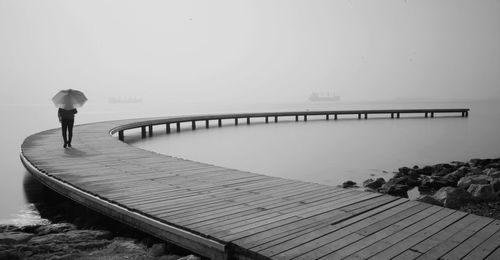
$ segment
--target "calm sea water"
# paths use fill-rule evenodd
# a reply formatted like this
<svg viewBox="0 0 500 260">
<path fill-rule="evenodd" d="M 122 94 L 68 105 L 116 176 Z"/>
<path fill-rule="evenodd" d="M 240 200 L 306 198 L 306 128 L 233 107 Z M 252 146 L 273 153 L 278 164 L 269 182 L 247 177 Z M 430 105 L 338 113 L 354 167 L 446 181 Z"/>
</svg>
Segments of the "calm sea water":
<svg viewBox="0 0 500 260">
<path fill-rule="evenodd" d="M 421 117 L 390 119 L 386 117 L 363 120 L 358 120 L 352 117 L 326 121 L 321 118 L 310 118 L 308 122 L 300 122 L 281 120 L 279 124 L 258 122 L 249 125 L 243 124 L 234 127 L 229 120 L 223 128 L 212 127 L 208 130 L 201 127 L 192 132 L 187 124 L 184 132 L 165 135 L 163 128 L 157 128 L 157 134 L 152 138 L 141 139 L 138 134 L 126 133 L 126 139 L 131 145 L 165 154 L 241 170 L 294 179 L 337 185 L 346 180 L 361 182 L 367 178 L 379 176 L 390 178 L 393 171 L 402 166 L 424 165 L 457 160 L 466 160 L 476 157 L 500 157 L 500 102 L 496 101 L 464 102 L 388 102 L 357 103 L 341 102 L 328 104 L 316 103 L 250 104 L 191 104 L 187 103 L 154 105 L 138 104 L 87 104 L 77 116 L 77 124 L 108 120 L 131 118 L 214 113 L 307 110 L 375 109 L 382 108 L 438 108 L 471 107 L 470 118 L 450 117 L 427 119 Z M 58 126 L 55 107 L 44 105 L 0 105 L 0 114 L 3 124 L 1 139 L 0 202 L 0 223 L 30 223 L 41 221 L 33 205 L 33 194 L 38 189 L 19 160 L 20 145 L 28 135 Z"/>
</svg>

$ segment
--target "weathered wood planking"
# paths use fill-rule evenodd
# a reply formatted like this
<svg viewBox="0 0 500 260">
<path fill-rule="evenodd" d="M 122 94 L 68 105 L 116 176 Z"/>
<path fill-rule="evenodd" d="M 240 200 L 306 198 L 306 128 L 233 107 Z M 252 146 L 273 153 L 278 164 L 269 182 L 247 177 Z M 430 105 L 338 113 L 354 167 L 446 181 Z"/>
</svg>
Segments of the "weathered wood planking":
<svg viewBox="0 0 500 260">
<path fill-rule="evenodd" d="M 202 255 L 215 259 L 239 258 L 244 259 L 418 259 L 469 259 L 496 258 L 500 253 L 500 222 L 462 212 L 379 194 L 266 176 L 177 158 L 139 149 L 118 141 L 111 134 L 121 132 L 122 139 L 124 130 L 135 128 L 153 129 L 150 125 L 242 118 L 271 117 L 288 117 L 329 115 L 366 114 L 431 113 L 461 113 L 464 117 L 468 115 L 468 109 L 449 110 L 396 110 L 291 112 L 181 117 L 112 121 L 75 126 L 74 148 L 63 150 L 58 129 L 49 130 L 27 137 L 22 146 L 21 158 L 27 169 L 45 185 L 86 206 Z"/>
</svg>

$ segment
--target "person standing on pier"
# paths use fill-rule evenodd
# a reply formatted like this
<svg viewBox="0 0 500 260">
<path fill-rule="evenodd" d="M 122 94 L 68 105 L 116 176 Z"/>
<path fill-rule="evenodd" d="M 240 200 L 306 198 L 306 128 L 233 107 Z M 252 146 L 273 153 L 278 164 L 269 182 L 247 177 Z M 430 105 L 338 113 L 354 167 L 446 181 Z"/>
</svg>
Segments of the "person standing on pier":
<svg viewBox="0 0 500 260">
<path fill-rule="evenodd" d="M 64 142 L 63 148 L 70 147 L 72 147 L 71 144 L 73 133 L 74 119 L 75 115 L 78 111 L 75 109 L 68 110 L 60 108 L 59 107 L 58 112 L 59 121 L 61 124 L 62 134 Z"/>
<path fill-rule="evenodd" d="M 53 103 L 58 107 L 58 117 L 61 124 L 61 129 L 64 143 L 63 148 L 72 147 L 71 141 L 72 143 L 74 121 L 75 115 L 78 112 L 75 107 L 81 107 L 87 100 L 86 96 L 80 91 L 71 89 L 59 91 L 52 99 Z"/>
</svg>

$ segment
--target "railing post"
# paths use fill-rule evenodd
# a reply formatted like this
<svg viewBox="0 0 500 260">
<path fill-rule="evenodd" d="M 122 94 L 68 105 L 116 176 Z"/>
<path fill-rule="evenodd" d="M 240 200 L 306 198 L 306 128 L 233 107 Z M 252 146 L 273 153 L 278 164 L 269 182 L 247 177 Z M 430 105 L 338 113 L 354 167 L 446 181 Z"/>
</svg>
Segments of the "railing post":
<svg viewBox="0 0 500 260">
<path fill-rule="evenodd" d="M 274 118 L 274 122 L 277 123 L 278 121 L 278 116 L 275 116 Z"/>
<path fill-rule="evenodd" d="M 465 117 L 468 117 L 469 113 L 467 110 L 465 113 Z"/>
<path fill-rule="evenodd" d="M 218 119 L 218 127 L 222 127 L 222 119 Z"/>
<path fill-rule="evenodd" d="M 358 119 L 361 119 L 361 113 L 358 113 Z"/>
<path fill-rule="evenodd" d="M 124 141 L 124 131 L 122 130 L 120 131 L 119 132 L 119 139 L 120 141 Z"/>
<path fill-rule="evenodd" d="M 297 115 L 295 115 L 295 121 L 298 121 L 299 119 L 298 120 L 299 116 Z"/>
<path fill-rule="evenodd" d="M 180 132 L 181 128 L 180 130 L 180 122 L 176 122 L 176 131 L 179 132 Z"/>
<path fill-rule="evenodd" d="M 247 117 L 247 124 L 250 124 L 250 117 Z"/>
<path fill-rule="evenodd" d="M 304 115 L 304 121 L 307 121 L 307 115 Z"/>
<path fill-rule="evenodd" d="M 267 115 L 265 118 L 265 123 L 268 123 L 269 121 L 269 119 Z"/>
<path fill-rule="evenodd" d="M 428 118 L 428 112 L 425 112 L 425 118 Z"/>
<path fill-rule="evenodd" d="M 141 129 L 141 136 L 142 138 L 146 138 L 146 126 L 142 126 Z"/>
<path fill-rule="evenodd" d="M 338 118 L 337 114 L 334 114 L 334 120 L 337 120 Z"/>
<path fill-rule="evenodd" d="M 329 120 L 329 114 L 326 114 L 326 120 Z"/>
<path fill-rule="evenodd" d="M 397 118 L 400 118 L 400 113 L 398 111 L 397 116 Z"/>
<path fill-rule="evenodd" d="M 434 116 L 434 112 L 431 112 L 431 118 L 435 117 Z"/>
<path fill-rule="evenodd" d="M 196 128 L 196 121 L 193 120 L 192 123 L 192 130 L 195 130 Z"/>
<path fill-rule="evenodd" d="M 206 120 L 205 123 L 206 128 L 208 129 L 209 127 L 209 120 Z"/>
<path fill-rule="evenodd" d="M 391 119 L 394 118 L 394 113 L 391 113 Z"/>
<path fill-rule="evenodd" d="M 169 134 L 170 134 L 171 130 L 171 128 L 170 123 L 166 123 L 166 133 Z"/>
<path fill-rule="evenodd" d="M 149 125 L 148 128 L 149 126 L 149 135 L 150 137 L 153 136 L 153 125 Z"/>
<path fill-rule="evenodd" d="M 238 125 L 238 118 L 235 118 L 235 125 Z"/>
<path fill-rule="evenodd" d="M 369 114 L 365 113 L 364 115 L 364 119 L 367 119 L 369 117 L 367 115 Z"/>
</svg>

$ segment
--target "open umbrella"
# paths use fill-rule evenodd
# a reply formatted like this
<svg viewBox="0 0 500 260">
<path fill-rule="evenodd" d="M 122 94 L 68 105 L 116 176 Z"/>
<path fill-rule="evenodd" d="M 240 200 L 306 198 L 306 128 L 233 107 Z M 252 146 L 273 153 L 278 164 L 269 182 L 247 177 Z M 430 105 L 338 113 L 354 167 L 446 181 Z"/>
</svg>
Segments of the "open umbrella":
<svg viewBox="0 0 500 260">
<path fill-rule="evenodd" d="M 68 90 L 62 90 L 57 93 L 52 99 L 53 103 L 57 106 L 55 107 L 61 108 L 67 110 L 75 109 L 75 108 L 83 106 L 83 105 L 87 100 L 87 99 L 84 94 L 80 91 L 71 89 L 66 89 Z"/>
</svg>

